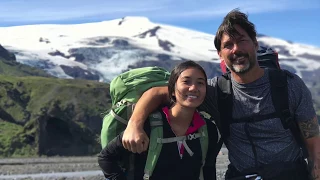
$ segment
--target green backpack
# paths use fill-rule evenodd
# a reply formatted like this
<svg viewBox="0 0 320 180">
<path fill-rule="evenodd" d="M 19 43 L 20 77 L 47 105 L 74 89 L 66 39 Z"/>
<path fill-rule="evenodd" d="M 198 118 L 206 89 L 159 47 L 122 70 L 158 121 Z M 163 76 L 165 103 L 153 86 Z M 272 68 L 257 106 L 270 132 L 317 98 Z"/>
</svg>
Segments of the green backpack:
<svg viewBox="0 0 320 180">
<path fill-rule="evenodd" d="M 135 104 L 144 92 L 152 87 L 161 86 L 166 86 L 170 77 L 170 73 L 164 69 L 159 67 L 144 67 L 130 70 L 121 74 L 113 79 L 110 84 L 110 94 L 112 102 L 112 107 L 109 111 L 109 113 L 105 115 L 103 119 L 103 123 L 101 133 L 101 144 L 103 148 L 113 139 L 120 133 L 124 131 L 131 116 Z"/>
<path fill-rule="evenodd" d="M 128 71 L 121 74 L 111 81 L 110 86 L 110 94 L 112 102 L 112 107 L 109 112 L 103 119 L 103 123 L 101 133 L 101 144 L 103 148 L 113 139 L 125 129 L 132 113 L 135 104 L 144 92 L 152 87 L 161 86 L 166 86 L 169 79 L 170 73 L 164 69 L 159 67 L 145 67 L 143 68 L 139 68 Z M 189 153 L 193 153 L 186 144 L 186 140 L 200 138 L 203 157 L 202 155 L 203 166 L 204 165 L 206 157 L 208 145 L 208 137 L 207 126 L 205 125 L 200 128 L 197 133 L 186 136 L 167 138 L 163 138 L 163 120 L 161 112 L 157 111 L 149 115 L 149 119 L 151 128 L 150 140 L 145 168 L 144 172 L 145 172 L 143 179 L 148 180 L 151 176 L 155 167 L 162 148 L 162 144 L 180 141 L 184 142 L 186 149 Z M 132 158 L 127 166 L 129 173 L 126 174 L 132 174 L 133 165 Z M 201 169 L 200 179 L 203 179 L 203 172 Z M 201 112 L 200 113 L 201 115 L 208 115 Z M 202 118 L 207 118 L 206 116 Z"/>
</svg>

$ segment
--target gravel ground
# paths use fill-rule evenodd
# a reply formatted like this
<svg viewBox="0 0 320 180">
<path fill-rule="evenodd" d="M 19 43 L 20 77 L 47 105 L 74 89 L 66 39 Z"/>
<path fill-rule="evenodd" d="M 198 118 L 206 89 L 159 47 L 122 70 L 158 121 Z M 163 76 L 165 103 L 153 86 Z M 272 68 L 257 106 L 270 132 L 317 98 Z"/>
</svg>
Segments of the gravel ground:
<svg viewBox="0 0 320 180">
<path fill-rule="evenodd" d="M 52 157 L 48 158 L 36 158 L 14 159 L 0 159 L 0 179 L 33 179 L 38 180 L 42 179 L 47 180 L 103 180 L 104 178 L 101 173 L 97 163 L 97 157 Z M 218 156 L 217 163 L 217 172 L 218 180 L 222 180 L 228 163 L 227 154 L 226 149 L 222 149 L 222 153 Z M 76 172 L 72 173 L 60 174 L 64 172 Z M 51 174 L 56 174 L 56 177 L 52 176 Z M 32 174 L 29 176 L 25 175 L 27 174 Z M 50 176 L 46 174 L 51 173 Z M 81 172 L 83 173 L 76 173 Z"/>
</svg>

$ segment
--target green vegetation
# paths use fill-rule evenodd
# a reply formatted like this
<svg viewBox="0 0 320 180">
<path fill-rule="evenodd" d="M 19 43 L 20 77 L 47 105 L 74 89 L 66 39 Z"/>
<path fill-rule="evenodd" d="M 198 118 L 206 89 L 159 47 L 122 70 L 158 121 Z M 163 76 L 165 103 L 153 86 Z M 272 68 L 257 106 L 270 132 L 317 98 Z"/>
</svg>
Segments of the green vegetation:
<svg viewBox="0 0 320 180">
<path fill-rule="evenodd" d="M 36 76 L 49 77 L 53 77 L 44 71 L 43 70 L 32 67 L 22 64 L 19 63 L 13 60 L 6 60 L 0 57 L 0 74 L 4 75 L 17 76 Z"/>
<path fill-rule="evenodd" d="M 0 45 L 0 157 L 20 157 L 45 155 L 49 156 L 60 155 L 67 156 L 96 154 L 102 149 L 98 141 L 102 123 L 102 118 L 101 114 L 110 107 L 109 88 L 107 84 L 93 81 L 83 80 L 61 79 L 53 77 L 42 70 L 21 64 L 15 61 L 15 56 Z"/>
<path fill-rule="evenodd" d="M 99 135 L 102 121 L 100 114 L 109 108 L 108 86 L 107 84 L 84 80 L 72 80 L 31 76 L 27 77 L 19 77 L 0 75 L 0 156 L 24 156 L 47 155 L 63 155 L 62 149 L 68 149 L 73 150 L 78 146 L 91 146 L 82 152 L 78 152 L 79 155 L 87 153 L 93 154 L 100 150 L 99 142 L 95 141 Z M 59 143 L 64 141 L 64 144 Z M 64 140 L 65 135 L 67 136 Z"/>
</svg>

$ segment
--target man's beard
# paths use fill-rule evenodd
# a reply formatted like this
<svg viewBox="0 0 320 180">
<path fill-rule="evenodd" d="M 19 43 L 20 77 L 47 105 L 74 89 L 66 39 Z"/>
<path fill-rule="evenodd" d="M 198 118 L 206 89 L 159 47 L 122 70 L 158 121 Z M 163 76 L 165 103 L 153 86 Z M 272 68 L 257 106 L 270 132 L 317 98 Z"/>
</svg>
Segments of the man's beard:
<svg viewBox="0 0 320 180">
<path fill-rule="evenodd" d="M 244 74 L 246 73 L 255 65 L 256 61 L 252 59 L 253 58 L 248 55 L 250 54 L 242 53 L 237 53 L 228 57 L 230 63 L 231 61 L 231 66 L 230 66 L 226 64 L 227 67 L 232 71 L 237 73 Z M 236 63 L 238 58 L 244 58 L 247 60 L 243 63 L 245 64 L 238 64 Z"/>
</svg>

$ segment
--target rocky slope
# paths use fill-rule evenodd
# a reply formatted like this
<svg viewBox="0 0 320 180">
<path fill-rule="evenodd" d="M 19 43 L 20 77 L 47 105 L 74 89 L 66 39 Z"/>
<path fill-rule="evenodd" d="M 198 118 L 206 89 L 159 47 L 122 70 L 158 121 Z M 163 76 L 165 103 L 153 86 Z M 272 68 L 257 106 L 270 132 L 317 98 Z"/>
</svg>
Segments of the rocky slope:
<svg viewBox="0 0 320 180">
<path fill-rule="evenodd" d="M 5 157 L 9 156 L 66 155 L 86 155 L 95 154 L 100 151 L 99 138 L 102 121 L 102 113 L 106 111 L 110 104 L 109 89 L 107 84 L 86 80 L 58 79 L 41 70 L 21 64 L 15 61 L 13 55 L 1 48 L 0 59 L 0 132 L 0 156 Z"/>
</svg>

